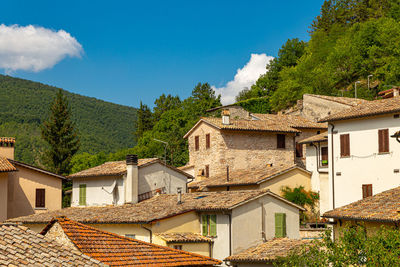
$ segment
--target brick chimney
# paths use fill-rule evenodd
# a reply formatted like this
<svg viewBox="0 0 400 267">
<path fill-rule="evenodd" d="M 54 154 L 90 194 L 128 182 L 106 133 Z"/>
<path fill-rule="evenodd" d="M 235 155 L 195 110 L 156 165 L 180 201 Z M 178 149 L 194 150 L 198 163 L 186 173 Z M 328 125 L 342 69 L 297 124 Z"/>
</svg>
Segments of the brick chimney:
<svg viewBox="0 0 400 267">
<path fill-rule="evenodd" d="M 138 202 L 138 185 L 139 187 L 138 179 L 139 181 L 138 174 L 138 159 L 137 155 L 127 155 L 126 158 L 126 164 L 127 170 L 125 182 L 125 203 L 130 203 L 134 204 Z"/>
<path fill-rule="evenodd" d="M 222 110 L 222 124 L 227 125 L 231 124 L 230 123 L 230 113 L 229 109 L 226 109 Z"/>
<path fill-rule="evenodd" d="M 14 152 L 15 142 L 15 138 L 11 137 L 0 137 L 0 156 L 5 157 L 9 159 L 14 160 Z"/>
</svg>

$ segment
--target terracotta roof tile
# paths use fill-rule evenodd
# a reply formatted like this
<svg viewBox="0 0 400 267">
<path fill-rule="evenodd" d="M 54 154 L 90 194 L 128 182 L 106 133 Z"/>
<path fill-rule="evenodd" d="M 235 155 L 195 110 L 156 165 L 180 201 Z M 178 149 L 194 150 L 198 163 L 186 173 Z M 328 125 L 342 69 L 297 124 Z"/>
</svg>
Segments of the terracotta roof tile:
<svg viewBox="0 0 400 267">
<path fill-rule="evenodd" d="M 212 176 L 201 181 L 195 181 L 188 184 L 188 188 L 194 188 L 217 187 L 229 186 L 250 185 L 256 185 L 268 180 L 272 179 L 280 175 L 297 168 L 309 172 L 293 164 L 291 165 L 286 165 L 269 167 L 265 166 L 260 166 L 260 169 L 250 169 L 231 171 L 229 173 L 229 181 L 227 178 L 227 174 L 223 173 L 216 175 Z"/>
<path fill-rule="evenodd" d="M 116 176 L 123 175 L 127 172 L 126 165 L 126 161 L 115 161 L 111 162 L 107 162 L 101 165 L 81 171 L 71 175 L 67 177 L 69 178 L 93 177 L 100 176 Z M 165 165 L 170 168 L 189 177 L 193 177 L 181 170 L 172 166 L 164 164 L 162 161 L 157 158 L 146 158 L 144 159 L 138 159 L 138 168 L 143 167 L 155 163 L 159 163 Z"/>
<path fill-rule="evenodd" d="M 200 243 L 205 242 L 210 243 L 214 241 L 212 239 L 207 237 L 200 234 L 188 232 L 183 232 L 185 233 L 161 233 L 155 234 L 165 240 L 166 242 L 185 243 Z"/>
<path fill-rule="evenodd" d="M 252 247 L 240 253 L 227 257 L 224 261 L 239 262 L 252 262 L 265 263 L 270 262 L 275 260 L 279 257 L 284 257 L 288 255 L 291 251 L 303 245 L 309 244 L 312 241 L 308 240 L 281 238 L 274 238 L 276 239 L 269 240 L 257 246 Z"/>
<path fill-rule="evenodd" d="M 324 213 L 323 217 L 332 218 L 337 218 L 355 220 L 378 221 L 387 222 L 400 222 L 400 187 L 396 187 L 398 188 L 391 189 L 352 203 L 350 204 Z"/>
<path fill-rule="evenodd" d="M 0 143 L 15 143 L 15 138 L 13 137 L 0 137 Z"/>
<path fill-rule="evenodd" d="M 7 158 L 3 157 L 0 156 L 0 172 L 8 172 L 15 171 L 17 170 L 14 165 L 11 164 Z"/>
<path fill-rule="evenodd" d="M 128 266 L 195 266 L 200 266 L 216 265 L 221 263 L 221 261 L 204 256 L 180 250 L 173 249 L 168 247 L 157 245 L 134 239 L 121 236 L 85 225 L 66 218 L 57 218 L 50 223 L 42 232 L 44 235 L 51 226 L 51 225 L 57 222 L 62 228 L 64 232 L 75 246 L 83 253 L 97 260 L 110 266 L 119 266 L 123 265 Z"/>
<path fill-rule="evenodd" d="M 69 248 L 63 246 L 54 240 L 48 238 L 34 232 L 25 227 L 14 225 L 8 225 L 4 224 L 0 226 L 0 266 L 19 266 L 23 265 L 38 266 L 105 266 L 98 261 L 85 255 L 78 251 L 71 252 Z"/>
<path fill-rule="evenodd" d="M 369 101 L 366 103 L 359 105 L 353 107 L 342 111 L 321 119 L 322 122 L 326 122 L 333 121 L 353 119 L 366 117 L 387 114 L 400 112 L 400 97 L 395 97 L 391 98 L 371 101 Z"/>
<path fill-rule="evenodd" d="M 289 115 L 281 114 L 283 115 L 275 114 L 261 114 L 255 113 L 250 115 L 261 120 L 270 122 L 272 124 L 283 125 L 287 125 L 285 126 L 290 127 L 298 129 L 323 129 L 327 128 L 327 124 L 325 123 L 320 123 L 309 120 L 301 116 L 293 115 Z"/>
<path fill-rule="evenodd" d="M 214 210 L 217 211 L 228 211 L 234 207 L 254 198 L 268 194 L 272 196 L 286 201 L 272 192 L 260 190 L 247 190 L 245 191 L 205 192 L 191 193 L 182 194 L 182 204 L 177 204 L 177 194 L 162 194 L 136 204 L 128 204 L 116 206 L 90 207 L 72 207 L 59 210 L 35 214 L 11 219 L 7 220 L 13 222 L 34 223 L 47 223 L 55 217 L 64 216 L 76 221 L 84 223 L 147 223 L 161 219 L 192 211 Z M 290 204 L 297 207 L 303 211 L 303 208 L 287 201 Z"/>
<path fill-rule="evenodd" d="M 298 143 L 303 144 L 315 142 L 321 142 L 328 141 L 328 134 L 327 132 L 323 132 L 323 133 L 318 134 L 302 140 Z"/>
</svg>

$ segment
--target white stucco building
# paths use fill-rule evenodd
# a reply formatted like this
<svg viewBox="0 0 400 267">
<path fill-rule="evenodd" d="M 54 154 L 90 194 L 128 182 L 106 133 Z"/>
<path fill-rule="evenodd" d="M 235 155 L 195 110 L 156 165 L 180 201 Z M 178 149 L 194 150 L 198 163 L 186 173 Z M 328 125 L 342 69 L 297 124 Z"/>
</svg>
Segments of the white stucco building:
<svg viewBox="0 0 400 267">
<path fill-rule="evenodd" d="M 127 203 L 135 203 L 149 198 L 157 194 L 168 194 L 177 193 L 179 188 L 186 193 L 186 185 L 192 176 L 171 166 L 165 164 L 157 158 L 143 159 L 139 159 L 134 155 L 128 155 L 126 161 L 107 162 L 101 165 L 68 176 L 73 180 L 71 206 L 90 206 L 121 205 Z"/>
<path fill-rule="evenodd" d="M 328 134 L 329 160 L 329 202 L 330 209 L 340 207 L 361 199 L 381 192 L 396 187 L 400 186 L 400 143 L 396 139 L 390 137 L 396 132 L 400 130 L 400 97 L 397 96 L 392 98 L 372 101 L 363 104 L 329 116 L 322 120 L 329 123 Z"/>
</svg>

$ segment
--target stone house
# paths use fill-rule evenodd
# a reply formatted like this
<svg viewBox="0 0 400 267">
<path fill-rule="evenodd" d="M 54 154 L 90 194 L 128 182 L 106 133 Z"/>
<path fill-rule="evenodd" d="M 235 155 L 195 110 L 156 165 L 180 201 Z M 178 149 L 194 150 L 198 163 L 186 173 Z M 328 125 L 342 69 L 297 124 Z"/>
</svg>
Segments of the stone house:
<svg viewBox="0 0 400 267">
<path fill-rule="evenodd" d="M 132 266 L 136 265 L 157 266 L 213 266 L 218 265 L 222 262 L 205 256 L 154 244 L 127 237 L 122 236 L 95 228 L 66 218 L 55 218 L 44 228 L 41 234 L 53 239 L 74 251 L 78 251 L 109 266 Z"/>
<path fill-rule="evenodd" d="M 303 139 L 321 132 L 326 129 L 326 125 L 308 120 L 299 116 L 278 115 L 270 114 L 250 114 L 244 118 L 231 118 L 230 110 L 223 110 L 223 118 L 205 117 L 200 119 L 188 133 L 183 137 L 188 139 L 189 151 L 189 162 L 187 167 L 193 166 L 192 170 L 195 174 L 196 178 L 199 176 L 210 177 L 226 172 L 227 165 L 231 171 L 249 169 L 261 169 L 267 166 L 278 166 L 283 164 L 288 165 L 296 162 L 296 159 L 304 159 L 303 147 L 296 144 Z"/>
<path fill-rule="evenodd" d="M 73 181 L 72 192 L 71 206 L 88 206 L 115 205 L 121 205 L 127 203 L 135 203 L 149 198 L 157 194 L 168 194 L 177 193 L 178 189 L 186 193 L 186 188 L 187 180 L 193 177 L 187 173 L 167 164 L 156 158 L 138 159 L 136 155 L 128 155 L 126 161 L 121 161 L 107 162 L 101 165 L 73 174 L 68 177 Z"/>
<path fill-rule="evenodd" d="M 168 195 L 162 194 L 136 204 L 127 204 L 116 206 L 88 207 L 71 207 L 57 211 L 17 218 L 9 221 L 18 222 L 39 232 L 54 218 L 63 216 L 99 229 L 148 242 L 180 249 L 221 260 L 232 255 L 276 237 L 287 237 L 293 239 L 300 239 L 299 222 L 299 212 L 304 209 L 267 190 L 247 190 L 245 191 L 204 192 Z"/>
<path fill-rule="evenodd" d="M 365 198 L 347 205 L 325 212 L 323 216 L 334 220 L 334 236 L 337 237 L 339 236 L 344 227 L 355 224 L 364 226 L 368 235 L 368 233 L 372 234 L 379 230 L 381 226 L 392 227 L 398 228 L 400 221 L 399 211 L 400 203 L 400 186 Z"/>
<path fill-rule="evenodd" d="M 14 154 L 15 138 L 9 138 L 1 137 L 0 140 L 0 220 L 1 221 L 11 218 L 60 209 L 62 206 L 62 181 L 67 179 L 62 176 L 25 163 L 19 162 L 14 160 Z"/>
</svg>

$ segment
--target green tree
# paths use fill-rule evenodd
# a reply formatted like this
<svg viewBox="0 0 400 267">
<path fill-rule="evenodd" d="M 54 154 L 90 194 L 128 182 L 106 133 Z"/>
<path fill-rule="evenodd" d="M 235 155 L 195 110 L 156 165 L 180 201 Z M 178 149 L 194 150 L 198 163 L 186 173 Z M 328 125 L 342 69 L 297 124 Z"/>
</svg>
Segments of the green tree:
<svg viewBox="0 0 400 267">
<path fill-rule="evenodd" d="M 48 149 L 44 152 L 43 162 L 47 168 L 56 173 L 62 175 L 68 175 L 71 167 L 71 160 L 73 156 L 79 149 L 79 138 L 76 130 L 71 120 L 71 112 L 66 98 L 61 90 L 59 90 L 50 109 L 50 114 L 47 120 L 43 123 L 41 133 L 43 138 L 48 145 Z"/>
<path fill-rule="evenodd" d="M 286 186 L 285 186 L 280 189 L 284 198 L 288 200 L 305 208 L 310 208 L 313 213 L 315 217 L 315 220 L 317 220 L 317 214 L 315 210 L 315 208 L 318 202 L 319 198 L 319 193 L 311 191 L 312 190 L 306 191 L 303 186 L 300 186 L 293 188 Z M 303 222 L 305 219 L 305 215 L 303 212 Z"/>
<path fill-rule="evenodd" d="M 331 237 L 331 231 L 326 231 L 321 240 L 316 240 L 309 244 L 290 252 L 288 256 L 284 258 L 280 258 L 275 262 L 275 266 L 289 266 L 293 267 L 318 266 L 400 266 L 400 233 L 399 229 L 382 227 L 375 233 L 367 233 L 366 228 L 362 225 L 347 225 L 338 237 L 333 241 Z"/>
<path fill-rule="evenodd" d="M 153 115 L 150 109 L 147 105 L 143 104 L 141 100 L 140 105 L 140 107 L 137 112 L 137 118 L 135 136 L 137 141 L 141 137 L 142 137 L 144 132 L 152 129 L 154 123 L 153 119 Z"/>
<path fill-rule="evenodd" d="M 167 111 L 178 108 L 181 104 L 181 99 L 177 96 L 173 96 L 169 94 L 167 95 L 163 94 L 158 98 L 156 99 L 154 103 L 155 105 L 153 109 L 153 114 L 154 122 L 156 122 L 160 119 L 162 114 Z"/>
</svg>

